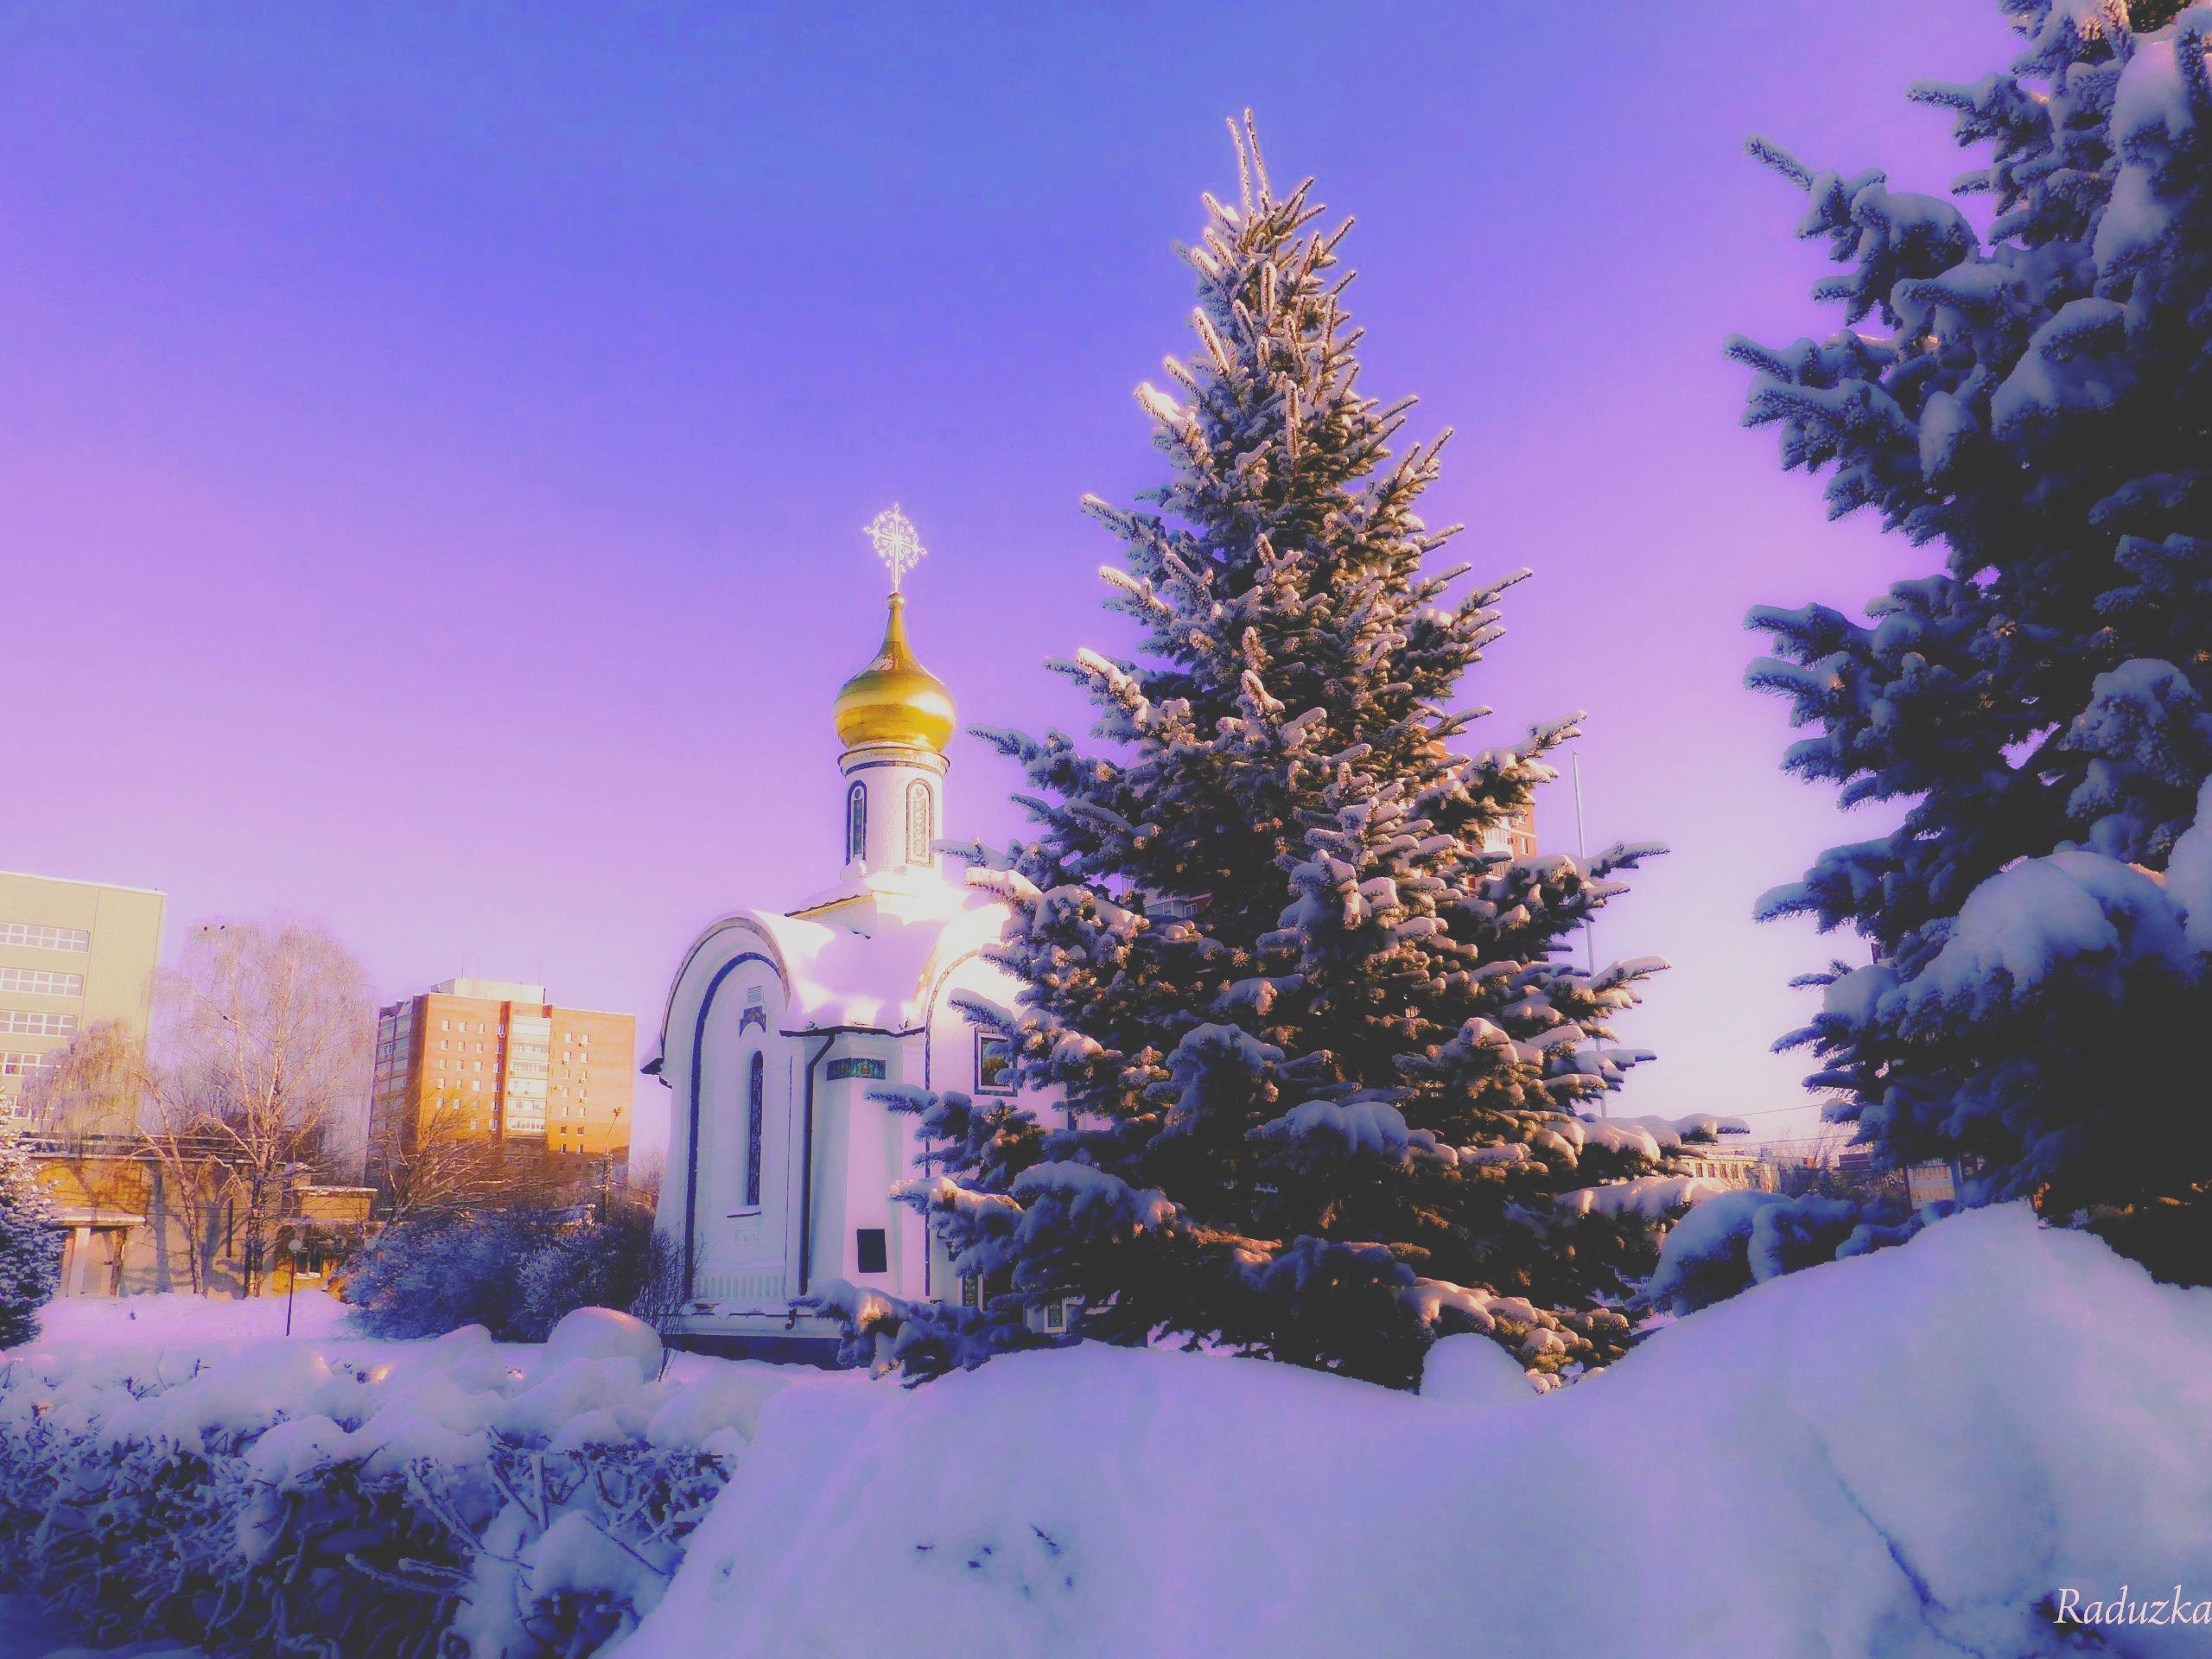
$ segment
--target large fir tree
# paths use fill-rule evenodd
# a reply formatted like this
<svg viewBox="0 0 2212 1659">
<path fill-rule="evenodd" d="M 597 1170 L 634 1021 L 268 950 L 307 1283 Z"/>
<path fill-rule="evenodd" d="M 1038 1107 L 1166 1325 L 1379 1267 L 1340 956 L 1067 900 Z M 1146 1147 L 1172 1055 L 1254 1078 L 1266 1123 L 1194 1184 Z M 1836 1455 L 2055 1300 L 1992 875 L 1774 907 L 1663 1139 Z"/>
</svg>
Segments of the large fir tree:
<svg viewBox="0 0 2212 1659">
<path fill-rule="evenodd" d="M 1873 953 L 1815 976 L 1825 1007 L 1792 1040 L 1816 1047 L 1834 1108 L 1888 1164 L 1957 1158 L 1973 1174 L 1968 1199 L 2035 1194 L 2049 1213 L 2112 1212 L 2141 1237 L 2205 1194 L 2212 1150 L 2190 1034 L 2208 1014 L 2204 952 L 2212 946 L 2212 832 L 2198 805 L 2212 758 L 2212 75 L 2204 59 L 2212 9 L 2101 0 L 1999 0 L 2027 44 L 2014 68 L 1964 86 L 1921 85 L 1910 96 L 1956 111 L 1957 138 L 1986 156 L 1955 188 L 1993 202 L 1986 237 L 1947 200 L 1891 189 L 1879 171 L 1840 177 L 1755 141 L 1752 149 L 1809 194 L 1801 235 L 1826 240 L 1844 271 L 1815 290 L 1844 309 L 1840 331 L 1782 350 L 1731 346 L 1756 372 L 1746 420 L 1781 427 L 1784 467 L 1828 469 L 1831 517 L 1872 506 L 1890 530 L 1943 549 L 1942 572 L 1894 586 L 1859 621 L 1822 605 L 1752 613 L 1779 643 L 1751 682 L 1788 696 L 1810 735 L 1789 751 L 1789 770 L 1839 785 L 1844 801 L 1900 803 L 1895 832 L 1833 850 L 1762 907 L 1858 931 Z"/>
<path fill-rule="evenodd" d="M 59 1284 L 62 1241 L 52 1201 L 37 1179 L 18 1122 L 0 1116 L 0 1349 L 29 1341 L 37 1333 L 37 1311 L 54 1294 Z"/>
<path fill-rule="evenodd" d="M 1192 362 L 1167 362 L 1173 388 L 1139 390 L 1173 476 L 1137 510 L 1085 502 L 1121 546 L 1109 602 L 1141 632 L 1135 660 L 1085 652 L 1061 664 L 1101 710 L 1095 747 L 1059 734 L 983 734 L 1026 770 L 1035 839 L 976 857 L 1014 910 L 999 960 L 1024 983 L 1014 1035 L 1023 1083 L 1062 1090 L 1067 1113 L 1048 1126 L 1007 1103 L 916 1096 L 933 1154 L 907 1198 L 932 1216 L 987 1303 L 974 1313 L 849 1300 L 848 1310 L 922 1373 L 1024 1339 L 1073 1298 L 1082 1332 L 1130 1343 L 1166 1332 L 1402 1385 L 1441 1332 L 1488 1331 L 1543 1376 L 1618 1353 L 1628 1326 L 1605 1302 L 1651 1262 L 1675 1136 L 1669 1126 L 1590 1122 L 1579 1116 L 1631 1062 L 1607 1027 L 1657 961 L 1579 969 L 1566 944 L 1649 847 L 1618 847 L 1590 862 L 1484 850 L 1552 772 L 1542 757 L 1577 731 L 1572 718 L 1532 731 L 1519 746 L 1461 753 L 1453 742 L 1482 712 L 1456 703 L 1459 679 L 1498 635 L 1497 601 L 1517 575 L 1446 595 L 1465 569 L 1427 566 L 1457 527 L 1432 531 L 1416 514 L 1443 441 L 1390 454 L 1412 398 L 1384 404 L 1361 392 L 1337 231 L 1317 230 L 1309 183 L 1274 194 L 1248 126 L 1236 135 L 1243 189 L 1234 203 L 1206 199 Z"/>
</svg>

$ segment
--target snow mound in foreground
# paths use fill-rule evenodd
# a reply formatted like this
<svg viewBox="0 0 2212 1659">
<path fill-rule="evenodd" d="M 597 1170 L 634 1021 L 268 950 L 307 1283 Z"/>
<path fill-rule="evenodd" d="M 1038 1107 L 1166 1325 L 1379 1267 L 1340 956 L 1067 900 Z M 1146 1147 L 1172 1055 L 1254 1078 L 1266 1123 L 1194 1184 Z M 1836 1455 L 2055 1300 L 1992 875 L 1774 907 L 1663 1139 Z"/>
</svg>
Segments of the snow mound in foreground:
<svg viewBox="0 0 2212 1659">
<path fill-rule="evenodd" d="M 625 1647 L 626 1656 L 835 1654 L 1007 1656 L 1585 1655 L 1908 1656 L 2061 1652 L 2032 1606 L 2070 1586 L 2086 1600 L 2212 1593 L 2212 1292 L 2163 1288 L 2089 1236 L 2044 1230 L 2017 1205 L 1942 1221 L 1904 1248 L 1794 1274 L 1672 1325 L 1609 1372 L 1548 1397 L 1470 1388 L 1481 1406 L 1406 1395 L 1287 1367 L 1094 1346 L 1014 1356 L 926 1387 L 792 1388 L 769 1400 L 740 1475 L 698 1531 L 667 1598 Z M 2131 1627 L 2112 1634 L 2133 1654 L 2202 1653 L 2204 1629 Z"/>
</svg>

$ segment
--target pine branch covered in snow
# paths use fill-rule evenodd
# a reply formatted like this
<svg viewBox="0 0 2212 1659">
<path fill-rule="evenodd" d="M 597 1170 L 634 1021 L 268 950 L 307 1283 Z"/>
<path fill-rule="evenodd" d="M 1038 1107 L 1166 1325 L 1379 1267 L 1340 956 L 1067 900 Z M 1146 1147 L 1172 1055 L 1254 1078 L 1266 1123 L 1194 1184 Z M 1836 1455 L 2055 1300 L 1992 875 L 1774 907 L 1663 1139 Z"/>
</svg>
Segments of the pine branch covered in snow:
<svg viewBox="0 0 2212 1659">
<path fill-rule="evenodd" d="M 61 1238 L 51 1198 L 39 1182 L 22 1141 L 20 1121 L 0 1117 L 0 1348 L 15 1346 L 30 1339 L 37 1331 L 37 1310 L 54 1295 L 60 1282 Z"/>
<path fill-rule="evenodd" d="M 1025 984 L 1010 1027 L 1022 1084 L 1062 1092 L 1054 1122 L 953 1096 L 909 1103 L 927 1116 L 928 1167 L 902 1197 L 930 1217 L 982 1304 L 957 1313 L 871 1306 L 848 1324 L 917 1373 L 1041 1339 L 1069 1308 L 1082 1333 L 1134 1344 L 1165 1334 L 1408 1385 L 1436 1335 L 1479 1329 L 1545 1376 L 1611 1357 L 1627 1328 L 1604 1304 L 1653 1262 L 1664 1204 L 1555 1205 L 1560 1192 L 1669 1171 L 1672 1154 L 1651 1139 L 1593 1141 L 1577 1116 L 1645 1056 L 1618 1044 L 1610 1023 L 1662 963 L 1649 957 L 1584 972 L 1565 944 L 1655 845 L 1624 843 L 1590 862 L 1488 850 L 1545 781 L 1579 715 L 1537 726 L 1517 745 L 1463 753 L 1461 680 L 1498 634 L 1498 600 L 1525 571 L 1448 591 L 1467 568 L 1431 569 L 1428 556 L 1455 534 L 1418 516 L 1445 442 L 1398 446 L 1412 399 L 1386 404 L 1359 391 L 1339 229 L 1323 230 L 1310 181 L 1275 194 L 1248 124 L 1235 130 L 1243 185 L 1235 202 L 1214 201 L 1188 259 L 1198 276 L 1193 353 L 1138 393 L 1169 477 L 1134 506 L 1084 504 L 1120 544 L 1106 606 L 1138 631 L 1133 652 L 1078 651 L 1057 664 L 1096 707 L 1096 747 L 1059 732 L 979 734 L 1025 771 L 1032 837 L 982 862 L 1014 913 L 994 957 Z"/>
<path fill-rule="evenodd" d="M 1895 585 L 1859 620 L 1824 606 L 1755 609 L 1749 621 L 1775 639 L 1749 683 L 1787 699 L 1805 736 L 1788 751 L 1787 769 L 1836 787 L 1843 802 L 1897 801 L 1904 812 L 1893 835 L 1834 849 L 1759 907 L 1859 931 L 1874 957 L 1813 976 L 1823 1008 L 1792 1040 L 1816 1050 L 1822 1084 L 1885 1166 L 1952 1158 L 1979 1172 L 1968 1199 L 2035 1193 L 2052 1213 L 2198 1200 L 2212 1179 L 2212 1128 L 2192 1103 L 2202 1084 L 2184 1037 L 2207 1014 L 2212 845 L 2212 476 L 2203 459 L 2212 346 L 2212 7 L 2111 0 L 2001 0 L 2027 47 L 2012 69 L 1966 85 L 1923 84 L 1911 96 L 1954 112 L 1958 141 L 1988 158 L 1955 188 L 1992 201 L 1986 239 L 1951 203 L 1891 188 L 1878 171 L 1846 178 L 1753 145 L 1809 199 L 1800 235 L 1824 240 L 1844 272 L 1815 289 L 1851 325 L 1818 342 L 1729 347 L 1754 373 L 1745 420 L 1779 429 L 1784 467 L 1826 472 L 1831 515 L 1872 507 L 1889 530 L 1944 549 L 1942 570 Z"/>
</svg>

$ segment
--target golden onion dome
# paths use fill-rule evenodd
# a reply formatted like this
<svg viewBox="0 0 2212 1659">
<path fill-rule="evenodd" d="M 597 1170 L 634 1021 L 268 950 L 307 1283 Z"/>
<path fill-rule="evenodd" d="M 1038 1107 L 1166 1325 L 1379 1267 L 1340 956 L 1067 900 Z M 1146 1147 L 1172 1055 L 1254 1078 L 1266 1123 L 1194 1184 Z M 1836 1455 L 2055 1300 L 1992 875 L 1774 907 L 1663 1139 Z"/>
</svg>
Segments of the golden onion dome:
<svg viewBox="0 0 2212 1659">
<path fill-rule="evenodd" d="M 917 661 L 907 641 L 903 618 L 904 597 L 895 590 L 889 597 L 889 613 L 882 644 L 874 659 L 841 687 L 834 708 L 837 734 L 847 749 L 879 744 L 919 747 L 943 753 L 955 728 L 955 708 L 948 688 Z"/>
</svg>

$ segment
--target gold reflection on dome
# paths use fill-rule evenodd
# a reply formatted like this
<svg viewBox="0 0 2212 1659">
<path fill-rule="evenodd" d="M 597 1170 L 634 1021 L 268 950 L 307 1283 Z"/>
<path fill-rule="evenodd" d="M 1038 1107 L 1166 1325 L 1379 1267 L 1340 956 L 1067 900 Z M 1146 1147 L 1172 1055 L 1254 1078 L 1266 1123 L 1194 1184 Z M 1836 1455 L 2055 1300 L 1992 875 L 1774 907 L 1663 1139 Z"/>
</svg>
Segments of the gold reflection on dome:
<svg viewBox="0 0 2212 1659">
<path fill-rule="evenodd" d="M 918 662 L 907 641 L 904 622 L 905 596 L 895 590 L 889 595 L 889 611 L 883 641 L 874 658 L 841 688 L 834 707 L 837 734 L 847 749 L 878 744 L 924 747 L 942 753 L 955 729 L 955 708 L 948 688 Z"/>
</svg>

